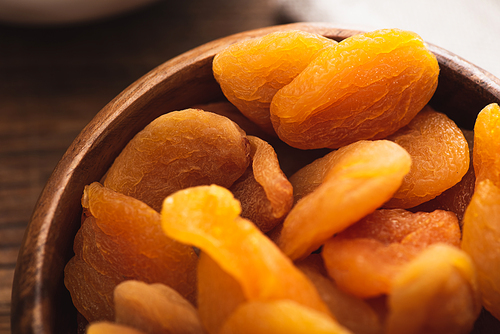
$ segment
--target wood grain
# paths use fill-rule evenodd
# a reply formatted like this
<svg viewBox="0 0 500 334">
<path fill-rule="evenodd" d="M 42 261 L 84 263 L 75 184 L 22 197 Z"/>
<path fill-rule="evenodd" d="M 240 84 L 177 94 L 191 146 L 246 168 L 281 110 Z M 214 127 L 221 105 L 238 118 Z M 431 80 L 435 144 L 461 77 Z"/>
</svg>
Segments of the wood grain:
<svg viewBox="0 0 500 334">
<path fill-rule="evenodd" d="M 0 113 L 0 334 L 11 334 L 11 290 L 19 248 L 37 200 L 56 165 L 72 142 L 98 111 L 129 85 L 140 77 L 165 61 L 201 44 L 233 33 L 278 23 L 277 19 L 279 15 L 266 0 L 251 1 L 195 0 L 191 1 L 163 1 L 133 13 L 100 21 L 70 26 L 55 26 L 33 27 L 0 24 Z"/>
</svg>

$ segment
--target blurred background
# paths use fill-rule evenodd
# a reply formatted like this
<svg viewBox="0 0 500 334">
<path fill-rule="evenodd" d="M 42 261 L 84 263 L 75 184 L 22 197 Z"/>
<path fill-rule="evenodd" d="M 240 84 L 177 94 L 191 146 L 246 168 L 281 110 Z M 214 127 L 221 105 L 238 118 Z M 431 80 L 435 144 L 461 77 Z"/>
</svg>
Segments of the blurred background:
<svg viewBox="0 0 500 334">
<path fill-rule="evenodd" d="M 389 0 L 380 1 L 358 0 L 198 0 L 169 1 L 164 0 L 0 0 L 0 334 L 10 333 L 10 300 L 11 286 L 18 249 L 38 196 L 56 164 L 72 141 L 97 112 L 131 83 L 165 61 L 203 43 L 241 31 L 272 25 L 301 21 L 325 21 L 344 27 L 367 30 L 395 27 L 416 31 L 427 41 L 442 47 L 500 77 L 500 62 L 496 60 L 500 50 L 500 2 L 495 0 L 427 0 L 411 1 Z"/>
</svg>

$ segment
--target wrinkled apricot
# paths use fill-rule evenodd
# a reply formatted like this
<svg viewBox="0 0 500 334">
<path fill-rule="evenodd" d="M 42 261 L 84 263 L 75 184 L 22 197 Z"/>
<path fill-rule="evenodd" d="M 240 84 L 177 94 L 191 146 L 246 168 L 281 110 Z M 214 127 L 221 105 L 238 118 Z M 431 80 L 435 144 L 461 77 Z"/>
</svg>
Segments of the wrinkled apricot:
<svg viewBox="0 0 500 334">
<path fill-rule="evenodd" d="M 407 263 L 426 247 L 437 242 L 444 242 L 459 247 L 461 234 L 457 218 L 453 213 L 444 211 L 435 211 L 431 213 L 414 213 L 401 209 L 386 210 L 382 209 L 374 212 L 327 241 L 324 245 L 322 253 L 328 273 L 341 289 L 356 296 L 363 298 L 373 297 L 390 292 L 394 277 L 400 272 L 403 265 Z"/>
<path fill-rule="evenodd" d="M 425 202 L 436 197 L 459 182 L 469 169 L 470 160 L 468 143 L 462 132 L 455 123 L 444 114 L 434 111 L 430 106 L 426 106 L 409 124 L 387 138 L 395 142 L 407 150 L 412 158 L 412 167 L 410 171 L 405 177 L 401 186 L 394 196 L 385 206 L 389 208 L 410 208 Z"/>
<path fill-rule="evenodd" d="M 359 140 L 374 139 L 382 139 L 409 123 L 414 116 L 425 106 L 432 96 L 437 86 L 439 67 L 435 56 L 429 51 L 421 38 L 414 33 L 397 29 L 384 29 L 352 36 L 325 50 L 317 57 L 289 84 L 280 89 L 273 98 L 270 109 L 272 125 L 279 137 L 291 146 L 303 149 L 322 148 L 338 148 Z"/>
<path fill-rule="evenodd" d="M 463 226 L 462 249 L 470 255 L 477 269 L 479 286 L 482 296 L 483 306 L 495 317 L 500 320 L 500 188 L 494 184 L 491 180 L 486 179 L 481 181 L 477 184 L 471 201 L 465 213 L 463 221 Z"/>
<path fill-rule="evenodd" d="M 393 281 L 393 286 L 388 300 L 389 306 L 389 314 L 387 322 L 387 334 L 403 333 L 414 334 L 439 334 L 443 333 L 454 334 L 463 334 L 470 333 L 481 309 L 481 305 L 478 291 L 474 266 L 469 256 L 458 248 L 448 245 L 439 243 L 430 246 L 406 265 Z"/>
<path fill-rule="evenodd" d="M 293 202 L 293 189 L 291 184 L 280 168 L 278 158 L 272 146 L 257 137 L 251 136 L 247 136 L 250 143 L 252 162 L 251 166 L 247 172 L 229 188 L 235 197 L 240 201 L 242 208 L 241 216 L 248 219 L 254 223 L 264 232 L 268 232 L 281 222 L 291 209 Z"/>
<path fill-rule="evenodd" d="M 157 211 L 161 210 L 161 204 L 164 198 L 177 190 L 197 185 L 218 184 L 227 188 L 243 174 L 250 162 L 250 148 L 245 134 L 238 125 L 227 118 L 216 114 L 195 109 L 184 110 L 171 112 L 157 118 L 136 135 L 121 152 L 107 172 L 104 185 L 116 191 L 141 200 Z"/>
<path fill-rule="evenodd" d="M 473 166 L 470 162 L 468 170 L 461 180 L 455 185 L 433 199 L 410 209 L 413 212 L 423 211 L 430 212 L 436 210 L 441 210 L 452 211 L 457 215 L 460 225 L 462 225 L 463 216 L 473 194 L 475 185 L 475 175 Z M 470 161 L 472 161 L 473 139 L 473 131 L 461 129 L 468 143 Z"/>
<path fill-rule="evenodd" d="M 263 301 L 250 301 L 240 305 L 230 316 L 221 329 L 220 334 L 294 334 L 310 333 L 333 334 L 352 334 L 350 331 L 337 324 L 333 319 L 322 313 L 291 300 L 286 300 Z"/>
<path fill-rule="evenodd" d="M 198 273 L 197 278 L 198 294 L 197 303 L 199 315 L 204 327 L 209 334 L 218 334 L 223 324 L 227 318 L 236 308 L 240 304 L 247 300 L 239 283 L 234 277 L 225 271 L 205 252 L 201 252 L 198 264 Z"/>
<path fill-rule="evenodd" d="M 357 334 L 379 334 L 383 333 L 383 328 L 378 316 L 374 310 L 365 300 L 358 298 L 339 289 L 335 282 L 328 277 L 320 254 L 313 254 L 306 258 L 296 263 L 297 267 L 304 272 L 313 283 L 339 324 Z"/>
<path fill-rule="evenodd" d="M 117 285 L 114 290 L 115 322 L 122 325 L 138 329 L 147 333 L 196 334 L 203 334 L 204 332 L 197 311 L 193 305 L 173 289 L 161 283 L 149 284 L 140 281 L 132 280 L 127 280 Z"/>
<path fill-rule="evenodd" d="M 424 211 L 429 212 L 436 210 L 452 211 L 456 214 L 461 226 L 465 211 L 470 201 L 474 191 L 475 181 L 475 176 L 473 167 L 471 166 L 460 182 L 458 183 L 435 198 L 429 201 L 415 207 L 408 209 L 414 212 Z"/>
<path fill-rule="evenodd" d="M 84 317 L 87 322 L 102 321 L 104 320 L 109 321 L 114 321 L 114 306 L 112 298 L 114 287 L 122 281 L 121 277 L 101 274 L 78 256 L 73 256 L 66 265 L 64 271 L 64 283 L 71 295 L 73 304 L 80 314 Z"/>
<path fill-rule="evenodd" d="M 407 152 L 398 145 L 390 141 L 380 140 L 378 141 L 360 141 L 344 147 L 330 153 L 332 162 L 320 185 L 306 196 L 297 202 L 285 219 L 280 235 L 277 241 L 278 246 L 293 260 L 303 258 L 320 247 L 329 238 L 378 208 L 394 194 L 400 186 L 404 176 L 410 170 L 411 160 Z"/>
<path fill-rule="evenodd" d="M 65 270 L 65 284 L 71 294 L 77 308 L 84 315 L 91 313 L 88 319 L 102 319 L 99 309 L 107 306 L 94 298 L 96 293 L 104 297 L 108 302 L 113 300 L 109 284 L 103 284 L 109 279 L 115 284 L 128 279 L 134 279 L 152 283 L 163 283 L 172 287 L 191 302 L 195 302 L 197 256 L 192 247 L 182 244 L 167 237 L 162 231 L 160 214 L 137 199 L 118 193 L 95 182 L 85 188 L 81 203 L 90 215 L 83 223 L 75 239 L 74 247 L 76 264 L 83 262 L 87 267 L 68 265 Z M 90 289 L 95 289 L 95 293 L 86 295 L 86 290 L 80 287 L 87 284 Z M 102 287 L 98 282 L 102 280 Z"/>
<path fill-rule="evenodd" d="M 260 37 L 246 40 L 233 44 L 215 56 L 213 62 L 213 73 L 227 99 L 239 109 L 244 115 L 270 133 L 275 133 L 270 120 L 269 107 L 273 96 L 280 88 L 289 83 L 325 48 L 335 45 L 335 41 L 316 34 L 293 30 L 276 32 Z"/>
<path fill-rule="evenodd" d="M 474 138 L 473 163 L 475 171 L 477 183 L 485 179 L 489 179 L 496 185 L 500 187 L 500 143 L 499 139 L 500 127 L 500 108 L 498 104 L 492 103 L 481 110 L 476 119 L 474 127 Z"/>
<path fill-rule="evenodd" d="M 202 252 L 206 252 L 223 270 L 234 277 L 241 286 L 247 300 L 265 301 L 283 299 L 289 299 L 329 315 L 329 310 L 320 297 L 316 289 L 303 273 L 294 266 L 293 262 L 282 253 L 274 243 L 270 240 L 251 222 L 239 216 L 241 209 L 239 202 L 233 196 L 229 190 L 216 185 L 194 187 L 176 192 L 165 199 L 162 210 L 162 225 L 165 232 L 168 236 L 180 242 L 198 247 Z"/>
</svg>

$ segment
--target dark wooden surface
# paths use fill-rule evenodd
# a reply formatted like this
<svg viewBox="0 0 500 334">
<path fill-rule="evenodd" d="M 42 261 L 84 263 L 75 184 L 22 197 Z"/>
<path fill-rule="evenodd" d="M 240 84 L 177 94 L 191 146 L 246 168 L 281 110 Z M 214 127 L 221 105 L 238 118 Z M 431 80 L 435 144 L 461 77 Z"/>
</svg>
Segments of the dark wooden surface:
<svg viewBox="0 0 500 334">
<path fill-rule="evenodd" d="M 10 311 L 11 289 L 17 254 L 27 225 L 38 197 L 57 162 L 76 136 L 101 108 L 135 80 L 162 63 L 179 54 L 211 40 L 245 30 L 287 22 L 286 17 L 270 1 L 222 0 L 192 0 L 188 1 L 162 1 L 132 13 L 96 22 L 68 26 L 48 27 L 31 27 L 0 24 L 0 334 L 10 333 Z"/>
</svg>

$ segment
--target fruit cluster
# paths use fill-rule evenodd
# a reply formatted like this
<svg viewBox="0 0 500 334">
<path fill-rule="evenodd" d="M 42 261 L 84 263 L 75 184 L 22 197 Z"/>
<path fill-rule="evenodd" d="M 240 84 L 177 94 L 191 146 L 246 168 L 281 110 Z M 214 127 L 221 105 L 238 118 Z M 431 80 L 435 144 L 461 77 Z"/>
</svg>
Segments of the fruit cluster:
<svg viewBox="0 0 500 334">
<path fill-rule="evenodd" d="M 399 333 L 469 333 L 483 307 L 500 320 L 500 145 L 500 107 L 492 103 L 479 113 L 473 132 L 460 129 L 449 117 L 428 105 L 438 85 L 439 65 L 418 34 L 397 29 L 384 29 L 352 36 L 339 43 L 318 35 L 300 31 L 282 31 L 236 43 L 214 56 L 213 73 L 228 101 L 169 112 L 153 121 L 130 141 L 101 180 L 86 186 L 82 199 L 82 225 L 74 241 L 75 255 L 65 267 L 65 283 L 89 333 L 352 333 L 356 334 Z"/>
</svg>

